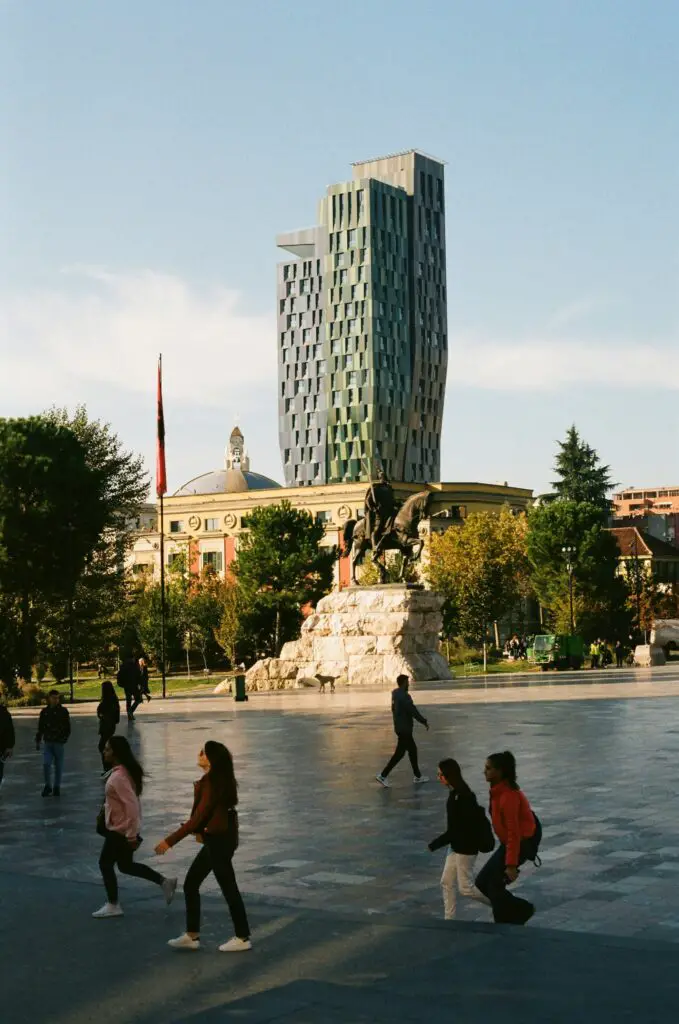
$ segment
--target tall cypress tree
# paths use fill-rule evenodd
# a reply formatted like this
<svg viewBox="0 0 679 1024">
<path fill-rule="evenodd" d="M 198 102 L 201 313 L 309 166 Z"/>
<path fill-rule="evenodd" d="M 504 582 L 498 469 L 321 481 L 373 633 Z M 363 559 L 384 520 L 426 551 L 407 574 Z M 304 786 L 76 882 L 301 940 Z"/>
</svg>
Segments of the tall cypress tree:
<svg viewBox="0 0 679 1024">
<path fill-rule="evenodd" d="M 605 512 L 609 511 L 610 504 L 607 496 L 614 484 L 610 476 L 610 466 L 602 464 L 597 452 L 580 437 L 576 427 L 572 425 L 568 431 L 564 441 L 558 442 L 559 449 L 554 467 L 559 478 L 551 483 L 554 488 L 554 498 L 578 503 L 586 502 Z"/>
</svg>

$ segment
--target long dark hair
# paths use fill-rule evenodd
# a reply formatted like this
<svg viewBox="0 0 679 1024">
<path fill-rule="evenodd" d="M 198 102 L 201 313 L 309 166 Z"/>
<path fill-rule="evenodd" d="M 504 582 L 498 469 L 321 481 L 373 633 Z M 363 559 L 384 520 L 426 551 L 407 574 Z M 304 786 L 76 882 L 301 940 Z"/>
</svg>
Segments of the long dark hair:
<svg viewBox="0 0 679 1024">
<path fill-rule="evenodd" d="M 462 775 L 459 763 L 454 758 L 447 758 L 440 761 L 438 767 L 441 773 L 450 786 L 455 790 L 460 792 L 469 791 L 469 787 Z"/>
<path fill-rule="evenodd" d="M 229 807 L 235 807 L 238 802 L 237 785 L 231 753 L 226 746 L 219 742 L 210 740 L 204 744 L 204 752 L 210 764 L 208 775 L 210 782 L 214 787 L 219 799 L 223 801 Z"/>
<path fill-rule="evenodd" d="M 507 782 L 511 788 L 517 790 L 520 788 L 517 781 L 517 776 L 516 762 L 513 754 L 509 751 L 503 751 L 490 754 L 487 759 L 493 766 L 497 770 L 502 774 L 503 780 Z"/>
<path fill-rule="evenodd" d="M 143 785 L 144 771 L 142 766 L 138 761 L 135 756 L 126 737 L 115 735 L 109 738 L 108 743 L 114 756 L 116 762 L 126 769 L 133 782 L 137 796 L 141 796 Z"/>
<path fill-rule="evenodd" d="M 106 680 L 101 683 L 101 704 L 114 704 L 119 706 L 119 699 L 117 694 L 111 681 Z"/>
</svg>

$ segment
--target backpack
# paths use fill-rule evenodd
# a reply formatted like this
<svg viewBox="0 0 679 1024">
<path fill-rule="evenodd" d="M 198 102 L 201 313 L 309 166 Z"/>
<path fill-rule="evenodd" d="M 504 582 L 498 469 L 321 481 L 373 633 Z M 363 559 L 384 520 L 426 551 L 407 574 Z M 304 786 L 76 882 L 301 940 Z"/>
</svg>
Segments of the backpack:
<svg viewBox="0 0 679 1024">
<path fill-rule="evenodd" d="M 535 822 L 536 829 L 533 838 L 534 856 L 526 858 L 533 863 L 535 867 L 540 867 L 542 862 L 538 852 L 542 837 L 542 824 L 536 813 L 532 811 Z"/>
<path fill-rule="evenodd" d="M 495 846 L 495 839 L 490 821 L 489 821 L 484 808 L 477 804 L 477 823 L 476 836 L 479 852 L 486 853 L 492 852 Z"/>
</svg>

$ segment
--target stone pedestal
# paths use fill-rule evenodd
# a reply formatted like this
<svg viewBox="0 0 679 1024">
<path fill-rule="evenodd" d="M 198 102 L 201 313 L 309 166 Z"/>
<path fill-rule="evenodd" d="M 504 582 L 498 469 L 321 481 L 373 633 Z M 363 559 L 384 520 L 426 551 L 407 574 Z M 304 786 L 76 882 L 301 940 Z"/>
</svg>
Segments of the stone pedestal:
<svg viewBox="0 0 679 1024">
<path fill-rule="evenodd" d="M 657 645 L 637 645 L 634 654 L 634 665 L 641 667 L 651 667 L 657 665 L 664 665 L 666 662 L 666 657 L 664 649 L 658 646 Z"/>
<path fill-rule="evenodd" d="M 436 592 L 399 585 L 351 587 L 330 594 L 320 600 L 316 609 L 303 623 L 300 640 L 285 644 L 278 659 L 262 659 L 247 672 L 246 685 L 249 690 L 274 689 L 308 685 L 324 677 L 354 685 L 395 685 L 396 676 L 403 672 L 416 681 L 452 679 L 448 663 L 439 650 L 443 597 Z"/>
</svg>

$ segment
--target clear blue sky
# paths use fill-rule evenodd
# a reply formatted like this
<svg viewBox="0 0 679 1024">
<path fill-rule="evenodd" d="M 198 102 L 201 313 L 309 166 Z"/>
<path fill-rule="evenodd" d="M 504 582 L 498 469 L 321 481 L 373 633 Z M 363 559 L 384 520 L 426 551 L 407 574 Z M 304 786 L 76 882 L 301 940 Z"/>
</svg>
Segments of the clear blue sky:
<svg viewBox="0 0 679 1024">
<path fill-rule="evenodd" d="M 542 490 L 550 479 L 555 444 L 573 420 L 623 484 L 677 484 L 679 356 L 679 5 L 663 0 L 454 0 L 446 2 L 279 0 L 114 0 L 0 0 L 0 415 L 27 414 L 54 403 L 86 402 L 92 414 L 109 419 L 128 444 L 153 457 L 155 354 L 165 352 L 169 488 L 218 464 L 237 415 L 256 469 L 282 479 L 276 429 L 275 234 L 314 223 L 317 203 L 327 184 L 350 178 L 350 162 L 416 146 L 447 161 L 447 225 L 450 351 L 442 471 L 443 479 L 505 481 Z"/>
</svg>

